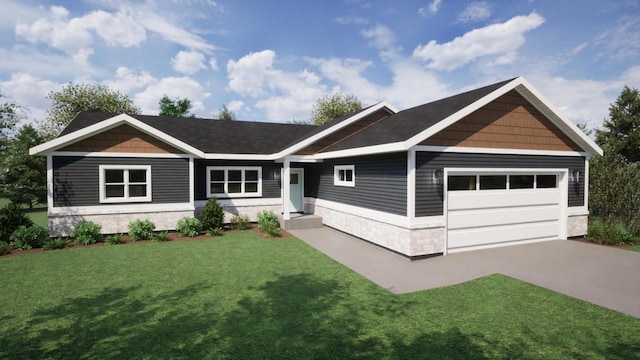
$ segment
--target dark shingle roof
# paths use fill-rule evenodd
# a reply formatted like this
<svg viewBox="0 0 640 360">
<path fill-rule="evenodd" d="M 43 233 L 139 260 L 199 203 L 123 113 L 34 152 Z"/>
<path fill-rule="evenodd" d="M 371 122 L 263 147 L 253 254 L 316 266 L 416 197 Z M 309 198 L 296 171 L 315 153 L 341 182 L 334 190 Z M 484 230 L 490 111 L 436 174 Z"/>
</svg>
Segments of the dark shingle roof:
<svg viewBox="0 0 640 360">
<path fill-rule="evenodd" d="M 326 152 L 404 141 L 425 130 L 503 86 L 514 79 L 510 79 L 501 82 L 435 101 L 422 105 L 401 111 L 372 126 L 367 128 L 355 135 L 324 150 Z"/>
</svg>

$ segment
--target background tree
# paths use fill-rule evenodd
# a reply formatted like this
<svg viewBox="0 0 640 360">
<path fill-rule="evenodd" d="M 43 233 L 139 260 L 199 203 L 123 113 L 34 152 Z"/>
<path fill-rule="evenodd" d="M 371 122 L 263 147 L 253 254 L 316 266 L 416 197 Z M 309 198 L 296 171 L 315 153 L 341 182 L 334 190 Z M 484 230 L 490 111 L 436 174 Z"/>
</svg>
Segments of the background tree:
<svg viewBox="0 0 640 360">
<path fill-rule="evenodd" d="M 188 113 L 192 106 L 191 101 L 187 98 L 179 99 L 181 98 L 171 98 L 166 95 L 163 95 L 159 102 L 160 111 L 159 116 L 182 117 L 193 117 L 196 115 Z"/>
<path fill-rule="evenodd" d="M 0 104 L 0 144 L 4 143 L 8 137 L 15 128 L 19 121 L 24 117 L 22 113 L 22 107 L 12 102 L 8 102 Z M 0 94 L 0 99 L 2 96 Z"/>
<path fill-rule="evenodd" d="M 312 120 L 314 125 L 322 125 L 342 116 L 356 112 L 361 110 L 363 106 L 359 99 L 355 96 L 351 94 L 336 94 L 332 95 L 325 95 L 314 104 L 312 114 Z"/>
<path fill-rule="evenodd" d="M 604 130 L 596 130 L 596 141 L 605 151 L 619 154 L 625 162 L 630 163 L 640 161 L 640 92 L 636 89 L 625 86 L 617 100 L 609 108 L 609 118 L 603 122 Z"/>
<path fill-rule="evenodd" d="M 41 130 L 47 139 L 57 136 L 62 129 L 81 111 L 90 111 L 116 113 L 139 114 L 140 110 L 127 95 L 111 89 L 105 85 L 97 83 L 69 83 L 60 90 L 51 92 L 46 96 L 51 102 L 51 108 L 47 111 L 48 115 L 46 121 L 42 125 Z"/>
<path fill-rule="evenodd" d="M 24 204 L 31 208 L 38 203 L 42 203 L 46 201 L 46 158 L 39 156 L 30 156 L 28 152 L 30 147 L 36 146 L 44 141 L 42 134 L 37 131 L 32 125 L 25 125 L 18 130 L 15 136 L 8 140 L 7 144 L 0 149 L 0 197 L 8 198 L 13 204 Z"/>
<path fill-rule="evenodd" d="M 219 113 L 216 117 L 217 119 L 222 120 L 237 120 L 236 117 L 235 113 L 231 111 L 223 104 L 222 108 L 221 108 Z"/>
</svg>

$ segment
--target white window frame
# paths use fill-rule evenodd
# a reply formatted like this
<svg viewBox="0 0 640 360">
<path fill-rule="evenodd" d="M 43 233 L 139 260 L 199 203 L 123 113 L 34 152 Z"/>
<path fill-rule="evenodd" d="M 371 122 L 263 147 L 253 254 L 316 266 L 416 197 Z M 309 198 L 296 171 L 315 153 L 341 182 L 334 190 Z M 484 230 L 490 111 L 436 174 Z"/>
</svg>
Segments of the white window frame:
<svg viewBox="0 0 640 360">
<path fill-rule="evenodd" d="M 124 203 L 147 202 L 152 202 L 152 192 L 151 165 L 99 165 L 99 189 L 100 203 Z M 108 170 L 122 170 L 123 172 L 124 197 L 112 197 L 108 198 L 106 195 L 106 180 L 105 171 Z M 146 196 L 129 196 L 129 184 L 130 186 L 128 174 L 129 170 L 146 170 Z"/>
<path fill-rule="evenodd" d="M 207 198 L 215 197 L 220 198 L 231 198 L 262 197 L 262 167 L 238 166 L 206 166 L 206 190 Z M 224 171 L 224 193 L 211 193 L 211 170 Z M 228 184 L 229 186 L 228 173 L 229 170 L 241 170 L 241 193 L 228 193 Z M 246 171 L 258 171 L 258 185 L 257 192 L 253 192 L 247 193 L 245 190 L 245 182 L 246 184 L 245 175 Z"/>
<path fill-rule="evenodd" d="M 355 187 L 355 166 L 353 165 L 337 165 L 335 166 L 334 167 L 334 185 L 336 186 Z M 352 176 L 351 181 L 344 180 L 340 180 L 340 176 L 339 175 L 340 171 L 350 171 L 352 172 Z"/>
</svg>

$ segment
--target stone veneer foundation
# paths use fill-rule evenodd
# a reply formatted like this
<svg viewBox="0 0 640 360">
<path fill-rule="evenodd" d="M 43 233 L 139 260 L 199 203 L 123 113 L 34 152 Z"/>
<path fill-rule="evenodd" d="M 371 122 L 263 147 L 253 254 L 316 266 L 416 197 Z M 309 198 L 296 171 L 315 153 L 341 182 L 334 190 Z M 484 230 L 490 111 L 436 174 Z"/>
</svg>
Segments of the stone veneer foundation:
<svg viewBox="0 0 640 360">
<path fill-rule="evenodd" d="M 588 227 L 588 215 L 576 215 L 574 216 L 569 216 L 567 220 L 567 237 L 571 237 L 582 236 L 586 235 Z"/>
</svg>

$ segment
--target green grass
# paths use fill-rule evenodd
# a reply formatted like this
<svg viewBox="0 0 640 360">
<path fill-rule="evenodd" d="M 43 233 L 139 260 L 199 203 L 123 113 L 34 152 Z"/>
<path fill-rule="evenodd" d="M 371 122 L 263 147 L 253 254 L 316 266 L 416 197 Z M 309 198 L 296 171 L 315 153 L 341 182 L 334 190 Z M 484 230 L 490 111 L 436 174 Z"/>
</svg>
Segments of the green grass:
<svg viewBox="0 0 640 360">
<path fill-rule="evenodd" d="M 250 230 L 202 241 L 139 244 L 71 249 L 0 258 L 1 289 L 0 296 L 0 359 L 64 358 L 215 359 L 351 359 L 355 358 L 438 359 L 532 358 L 545 359 L 587 358 L 632 359 L 640 357 L 640 320 L 500 275 L 495 275 L 459 285 L 404 295 L 393 295 L 296 239 L 263 240 Z"/>
<path fill-rule="evenodd" d="M 640 245 L 635 245 L 627 248 L 626 249 L 631 251 L 640 252 Z"/>
<path fill-rule="evenodd" d="M 24 211 L 30 218 L 35 224 L 43 227 L 48 228 L 47 208 L 47 204 L 37 204 L 31 209 L 25 208 Z M 9 199 L 4 198 L 0 198 L 0 209 L 10 203 Z"/>
</svg>

